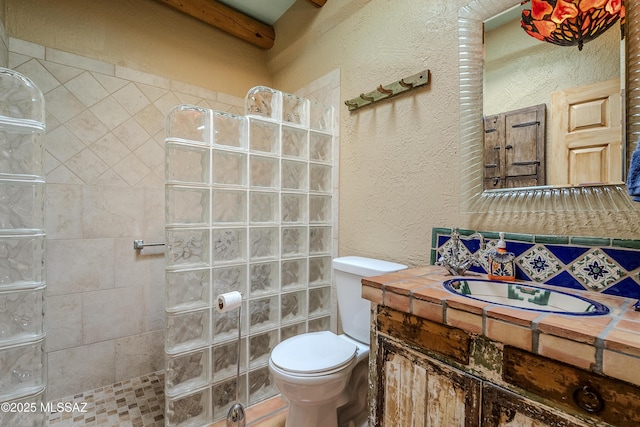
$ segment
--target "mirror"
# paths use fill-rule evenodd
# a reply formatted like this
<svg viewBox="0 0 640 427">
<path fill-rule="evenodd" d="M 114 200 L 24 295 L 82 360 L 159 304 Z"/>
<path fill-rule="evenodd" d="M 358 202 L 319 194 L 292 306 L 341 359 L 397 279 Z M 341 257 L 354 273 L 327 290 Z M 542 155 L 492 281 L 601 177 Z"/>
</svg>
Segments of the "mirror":
<svg viewBox="0 0 640 427">
<path fill-rule="evenodd" d="M 485 191 L 483 179 L 484 132 L 483 123 L 483 86 L 484 82 L 483 73 L 483 23 L 490 18 L 512 8 L 517 1 L 511 0 L 476 0 L 459 10 L 460 105 L 461 113 L 460 127 L 462 165 L 461 186 L 462 212 L 486 212 L 498 209 L 510 211 L 538 211 L 594 209 L 599 210 L 629 210 L 633 208 L 626 194 L 626 187 L 620 183 L 605 185 L 582 185 L 578 187 L 570 187 L 561 185 L 553 186 L 549 185 Z M 626 100 L 627 111 L 635 111 L 640 105 L 636 91 L 640 90 L 639 84 L 633 79 L 622 79 L 629 95 Z M 634 149 L 638 134 L 637 129 L 640 125 L 634 114 L 622 114 L 623 122 L 625 117 L 630 117 L 626 124 L 626 139 Z M 630 53 L 639 48 L 638 35 L 634 33 L 635 29 L 629 29 L 626 38 L 627 49 Z M 626 4 L 627 14 L 627 22 L 632 22 L 631 16 L 635 11 L 635 0 L 628 0 Z M 637 57 L 631 55 L 627 65 L 628 73 L 640 67 L 636 62 L 640 61 Z M 550 46 L 566 53 L 574 48 Z M 610 31 L 617 32 L 611 28 L 603 37 Z"/>
<path fill-rule="evenodd" d="M 570 186 L 598 183 L 602 184 L 623 183 L 622 143 L 624 139 L 621 123 L 621 69 L 624 70 L 624 44 L 620 36 L 620 25 L 616 24 L 592 41 L 585 43 L 582 50 L 577 47 L 561 47 L 537 40 L 524 32 L 521 26 L 522 10 L 532 8 L 531 2 L 517 5 L 485 21 L 484 27 L 483 98 L 483 115 L 485 123 L 484 189 L 491 189 L 541 185 Z M 569 116 L 577 123 L 572 134 L 560 133 L 562 120 L 569 122 Z M 563 99 L 571 99 L 571 105 L 563 104 Z"/>
</svg>

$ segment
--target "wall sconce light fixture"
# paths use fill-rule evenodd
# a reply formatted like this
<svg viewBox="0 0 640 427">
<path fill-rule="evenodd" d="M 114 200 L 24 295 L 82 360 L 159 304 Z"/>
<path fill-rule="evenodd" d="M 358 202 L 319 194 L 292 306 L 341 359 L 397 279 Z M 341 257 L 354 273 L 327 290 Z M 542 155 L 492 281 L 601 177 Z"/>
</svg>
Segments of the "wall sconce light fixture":
<svg viewBox="0 0 640 427">
<path fill-rule="evenodd" d="M 625 14 L 624 0 L 526 0 L 522 3 L 531 2 L 531 9 L 522 10 L 521 26 L 529 35 L 540 40 L 562 46 L 577 46 L 580 51 L 585 43 L 594 39 L 611 27 L 619 20 L 623 27 Z"/>
</svg>

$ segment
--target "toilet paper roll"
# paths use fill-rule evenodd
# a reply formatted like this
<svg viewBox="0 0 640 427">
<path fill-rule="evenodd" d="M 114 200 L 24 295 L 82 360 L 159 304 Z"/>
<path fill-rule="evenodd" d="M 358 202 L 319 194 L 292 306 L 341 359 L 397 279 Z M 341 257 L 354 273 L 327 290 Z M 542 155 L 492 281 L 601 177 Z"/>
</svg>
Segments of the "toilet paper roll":
<svg viewBox="0 0 640 427">
<path fill-rule="evenodd" d="M 242 295 L 239 291 L 230 292 L 218 295 L 217 300 L 217 311 L 221 313 L 227 312 L 235 309 L 241 306 L 242 299 Z"/>
</svg>

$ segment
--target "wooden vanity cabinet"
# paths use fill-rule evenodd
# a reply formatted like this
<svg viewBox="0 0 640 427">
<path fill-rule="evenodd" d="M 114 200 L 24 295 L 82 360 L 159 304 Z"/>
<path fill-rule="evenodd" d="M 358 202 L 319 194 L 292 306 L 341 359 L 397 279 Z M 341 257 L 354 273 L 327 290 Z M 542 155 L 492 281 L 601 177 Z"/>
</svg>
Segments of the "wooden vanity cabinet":
<svg viewBox="0 0 640 427">
<path fill-rule="evenodd" d="M 378 305 L 375 320 L 375 356 L 370 373 L 372 382 L 370 401 L 372 427 L 605 427 L 628 427 L 640 425 L 640 388 L 635 386 L 492 341 L 465 331 Z"/>
<path fill-rule="evenodd" d="M 438 360 L 398 345 L 382 337 L 378 342 L 380 372 L 376 419 L 378 427 L 534 427 L 589 427 L 575 418 L 457 369 Z"/>
</svg>

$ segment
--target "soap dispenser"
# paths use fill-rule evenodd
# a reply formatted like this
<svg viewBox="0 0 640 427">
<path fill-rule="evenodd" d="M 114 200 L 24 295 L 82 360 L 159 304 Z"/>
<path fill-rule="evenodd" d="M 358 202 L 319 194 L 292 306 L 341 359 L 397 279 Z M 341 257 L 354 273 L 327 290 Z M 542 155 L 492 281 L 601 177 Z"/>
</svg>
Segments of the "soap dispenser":
<svg viewBox="0 0 640 427">
<path fill-rule="evenodd" d="M 506 243 L 504 239 L 504 232 L 499 232 L 499 240 L 496 249 L 488 255 L 488 278 L 491 280 L 515 281 L 515 254 L 506 251 Z"/>
</svg>

